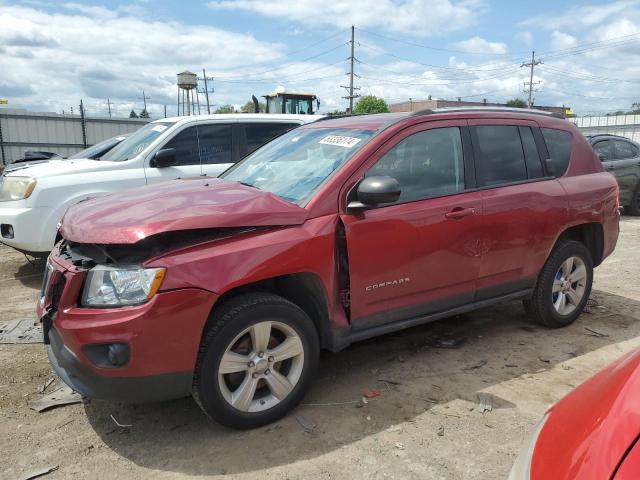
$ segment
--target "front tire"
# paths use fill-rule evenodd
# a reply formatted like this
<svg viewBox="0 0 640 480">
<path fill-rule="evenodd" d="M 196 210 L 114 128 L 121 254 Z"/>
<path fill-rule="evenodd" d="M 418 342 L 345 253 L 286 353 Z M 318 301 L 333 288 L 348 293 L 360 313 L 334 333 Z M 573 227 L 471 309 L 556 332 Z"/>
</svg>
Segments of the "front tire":
<svg viewBox="0 0 640 480">
<path fill-rule="evenodd" d="M 593 276 L 593 262 L 590 252 L 582 243 L 574 241 L 562 241 L 554 249 L 544 265 L 531 298 L 524 301 L 525 310 L 540 323 L 551 328 L 557 328 L 566 326 L 574 322 L 582 312 L 591 292 Z"/>
<path fill-rule="evenodd" d="M 298 306 L 279 296 L 270 294 L 254 293 L 239 296 L 230 300 L 214 311 L 202 341 L 194 377 L 193 395 L 199 405 L 210 418 L 228 427 L 243 429 L 255 428 L 275 421 L 283 416 L 300 402 L 311 383 L 317 367 L 319 355 L 319 343 L 317 331 L 312 321 Z"/>
</svg>

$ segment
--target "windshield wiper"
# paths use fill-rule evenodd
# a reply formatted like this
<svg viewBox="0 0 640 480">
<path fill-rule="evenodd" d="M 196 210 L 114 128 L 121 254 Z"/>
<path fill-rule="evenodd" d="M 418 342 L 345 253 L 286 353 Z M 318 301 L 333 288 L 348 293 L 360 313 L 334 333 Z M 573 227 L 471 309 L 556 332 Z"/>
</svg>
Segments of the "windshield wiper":
<svg viewBox="0 0 640 480">
<path fill-rule="evenodd" d="M 241 184 L 241 185 L 250 187 L 255 188 L 259 190 L 261 190 L 260 188 L 250 183 L 246 182 L 238 181 L 237 183 Z"/>
</svg>

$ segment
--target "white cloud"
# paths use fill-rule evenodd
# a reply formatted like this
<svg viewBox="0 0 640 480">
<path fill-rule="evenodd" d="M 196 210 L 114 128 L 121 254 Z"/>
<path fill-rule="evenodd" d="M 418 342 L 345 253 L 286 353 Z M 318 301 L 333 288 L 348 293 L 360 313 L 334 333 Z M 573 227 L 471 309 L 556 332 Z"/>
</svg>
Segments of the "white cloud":
<svg viewBox="0 0 640 480">
<path fill-rule="evenodd" d="M 470 38 L 470 39 L 458 42 L 456 46 L 466 52 L 473 53 L 481 53 L 504 54 L 507 52 L 507 46 L 505 43 L 497 42 L 491 42 L 477 36 Z"/>
<path fill-rule="evenodd" d="M 625 14 L 631 9 L 638 7 L 638 0 L 620 0 L 605 4 L 601 3 L 577 7 L 568 9 L 561 13 L 551 12 L 530 18 L 522 22 L 521 25 L 528 26 L 532 26 L 549 30 L 566 29 L 578 29 L 597 25 L 618 15 Z"/>
<path fill-rule="evenodd" d="M 284 58 L 285 47 L 281 44 L 258 41 L 252 35 L 234 33 L 218 28 L 200 25 L 186 25 L 172 21 L 154 21 L 143 17 L 137 18 L 120 11 L 113 12 L 103 8 L 67 3 L 62 13 L 48 13 L 42 9 L 5 5 L 0 10 L 0 44 L 3 50 L 0 60 L 1 83 L 0 96 L 5 92 L 11 92 L 10 104 L 57 111 L 79 103 L 80 98 L 84 98 L 90 112 L 104 109 L 102 103 L 109 97 L 127 111 L 134 106 L 138 111 L 142 88 L 151 95 L 157 116 L 161 110 L 160 104 L 168 103 L 172 108 L 176 97 L 175 74 L 187 68 L 196 71 L 203 67 L 216 68 L 218 72 L 237 71 L 241 65 L 255 63 L 258 59 L 266 64 Z M 26 82 L 30 89 L 15 89 Z"/>
<path fill-rule="evenodd" d="M 554 50 L 558 50 L 567 49 L 575 47 L 578 43 L 577 38 L 571 35 L 563 33 L 559 31 L 555 30 L 551 36 L 551 48 Z"/>
<path fill-rule="evenodd" d="M 523 43 L 528 46 L 533 46 L 534 42 L 534 37 L 532 33 L 528 31 L 520 31 L 516 36 L 517 39 Z"/>
<path fill-rule="evenodd" d="M 449 0 L 378 0 L 374 2 L 363 0 L 321 2 L 316 0 L 221 0 L 208 2 L 208 6 L 213 9 L 238 10 L 251 12 L 278 19 L 289 19 L 313 26 L 324 25 L 342 28 L 347 28 L 353 25 L 363 28 L 378 28 L 391 32 L 426 37 L 462 29 L 472 25 L 483 3 L 478 0 L 471 1 L 453 2 Z"/>
</svg>

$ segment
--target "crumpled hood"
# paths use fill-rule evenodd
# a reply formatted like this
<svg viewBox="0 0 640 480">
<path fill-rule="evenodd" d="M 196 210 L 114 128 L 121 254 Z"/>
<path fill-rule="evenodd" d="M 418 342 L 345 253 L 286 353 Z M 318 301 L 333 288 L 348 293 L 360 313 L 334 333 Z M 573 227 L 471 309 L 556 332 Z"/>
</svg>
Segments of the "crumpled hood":
<svg viewBox="0 0 640 480">
<path fill-rule="evenodd" d="M 557 480 L 610 478 L 628 450 L 640 433 L 640 411 L 638 407 L 640 400 L 640 349 L 636 349 L 611 364 L 571 392 L 550 409 L 550 415 L 537 440 L 532 463 L 532 479 L 543 479 L 552 478 Z"/>
<path fill-rule="evenodd" d="M 308 211 L 273 194 L 237 183 L 217 179 L 202 179 L 170 181 L 133 189 L 85 201 L 70 207 L 62 221 L 61 234 L 65 239 L 80 243 L 115 244 L 132 244 L 152 235 L 171 231 L 213 228 L 297 225 L 305 222 Z"/>
</svg>

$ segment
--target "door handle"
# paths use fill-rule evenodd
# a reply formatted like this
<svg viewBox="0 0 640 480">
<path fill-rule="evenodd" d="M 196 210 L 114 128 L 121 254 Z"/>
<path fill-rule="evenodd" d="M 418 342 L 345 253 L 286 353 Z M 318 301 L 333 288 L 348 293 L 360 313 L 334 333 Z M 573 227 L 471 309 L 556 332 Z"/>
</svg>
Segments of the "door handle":
<svg viewBox="0 0 640 480">
<path fill-rule="evenodd" d="M 608 170 L 615 170 L 615 166 L 611 165 L 607 165 L 606 167 L 605 165 L 605 169 Z"/>
<path fill-rule="evenodd" d="M 461 219 L 468 216 L 475 215 L 476 211 L 474 208 L 467 208 L 457 207 L 445 214 L 445 217 L 449 219 Z"/>
</svg>

